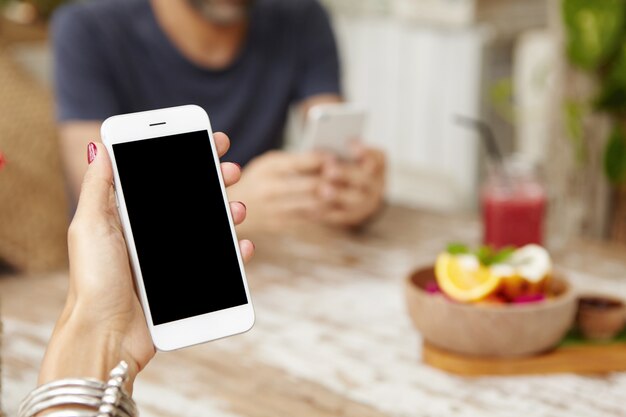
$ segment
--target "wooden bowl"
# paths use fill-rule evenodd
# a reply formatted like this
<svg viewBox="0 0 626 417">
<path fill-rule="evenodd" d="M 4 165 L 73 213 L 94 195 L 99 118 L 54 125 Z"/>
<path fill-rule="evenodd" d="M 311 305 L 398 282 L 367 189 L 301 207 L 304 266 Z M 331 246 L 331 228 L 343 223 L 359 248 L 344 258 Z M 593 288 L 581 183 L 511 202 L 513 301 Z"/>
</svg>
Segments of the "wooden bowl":
<svg viewBox="0 0 626 417">
<path fill-rule="evenodd" d="M 560 277 L 554 277 L 550 282 L 551 290 L 556 297 L 536 303 L 508 305 L 468 304 L 454 303 L 440 294 L 431 294 L 425 291 L 427 282 L 435 280 L 434 268 L 428 267 L 415 272 L 406 279 L 405 292 L 409 313 L 414 325 L 426 341 L 438 347 L 455 352 L 474 356 L 511 357 L 527 356 L 546 351 L 556 346 L 572 326 L 575 320 L 577 305 L 576 296 L 568 283 Z"/>
<path fill-rule="evenodd" d="M 578 311 L 576 319 L 577 325 L 584 337 L 591 340 L 607 341 L 612 339 L 623 330 L 626 324 L 626 305 L 623 300 L 612 296 L 597 294 L 587 294 L 578 298 Z"/>
</svg>

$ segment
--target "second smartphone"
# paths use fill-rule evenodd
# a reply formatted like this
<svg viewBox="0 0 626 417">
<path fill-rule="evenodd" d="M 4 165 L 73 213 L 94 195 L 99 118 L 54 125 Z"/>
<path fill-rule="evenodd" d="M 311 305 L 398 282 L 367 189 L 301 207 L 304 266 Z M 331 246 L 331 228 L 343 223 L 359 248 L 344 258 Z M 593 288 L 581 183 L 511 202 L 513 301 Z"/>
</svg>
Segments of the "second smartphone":
<svg viewBox="0 0 626 417">
<path fill-rule="evenodd" d="M 139 296 L 154 344 L 158 350 L 172 350 L 247 331 L 252 327 L 255 318 L 237 238 L 224 185 L 209 118 L 202 108 L 191 105 L 116 116 L 106 119 L 101 128 L 102 139 L 111 158 L 120 216 Z"/>
<path fill-rule="evenodd" d="M 331 104 L 319 104 L 312 107 L 308 113 L 301 146 L 302 150 L 321 150 L 330 152 L 341 158 L 348 160 L 352 159 L 352 154 L 349 143 L 354 140 L 362 140 L 363 138 L 367 114 L 365 110 L 355 105 L 346 103 L 333 103 Z"/>
</svg>

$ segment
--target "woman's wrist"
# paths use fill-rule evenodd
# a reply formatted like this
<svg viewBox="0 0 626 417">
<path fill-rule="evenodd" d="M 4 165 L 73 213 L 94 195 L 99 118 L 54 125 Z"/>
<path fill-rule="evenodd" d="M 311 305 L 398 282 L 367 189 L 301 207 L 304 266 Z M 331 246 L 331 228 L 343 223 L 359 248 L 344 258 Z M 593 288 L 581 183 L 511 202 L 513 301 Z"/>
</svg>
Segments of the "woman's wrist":
<svg viewBox="0 0 626 417">
<path fill-rule="evenodd" d="M 74 310 L 70 310 L 69 314 L 64 313 L 57 323 L 54 330 L 44 357 L 39 376 L 39 385 L 55 380 L 67 378 L 94 378 L 105 382 L 110 371 L 123 360 L 127 362 L 129 369 L 129 378 L 124 388 L 131 394 L 134 380 L 138 372 L 138 367 L 135 361 L 124 352 L 122 334 L 111 329 L 103 328 L 100 324 L 86 318 Z"/>
<path fill-rule="evenodd" d="M 125 382 L 128 378 L 128 363 L 122 361 L 108 373 L 108 378 L 104 381 L 100 381 L 89 378 L 66 378 L 45 383 L 30 392 L 20 403 L 19 412 L 20 417 L 68 416 L 121 416 L 134 417 L 138 415 L 136 405 L 124 387 Z"/>
</svg>

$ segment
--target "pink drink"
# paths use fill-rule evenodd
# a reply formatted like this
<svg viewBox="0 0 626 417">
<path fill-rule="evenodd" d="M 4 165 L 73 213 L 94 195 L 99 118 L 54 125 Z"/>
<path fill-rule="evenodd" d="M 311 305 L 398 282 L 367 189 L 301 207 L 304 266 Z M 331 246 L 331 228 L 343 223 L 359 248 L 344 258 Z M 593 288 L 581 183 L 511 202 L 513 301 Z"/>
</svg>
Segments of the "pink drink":
<svg viewBox="0 0 626 417">
<path fill-rule="evenodd" d="M 546 197 L 542 186 L 535 179 L 515 177 L 506 182 L 501 179 L 491 179 L 484 187 L 482 193 L 482 204 L 484 235 L 484 243 L 495 248 L 511 246 L 519 247 L 530 243 L 543 244 L 543 227 L 546 204 Z"/>
</svg>

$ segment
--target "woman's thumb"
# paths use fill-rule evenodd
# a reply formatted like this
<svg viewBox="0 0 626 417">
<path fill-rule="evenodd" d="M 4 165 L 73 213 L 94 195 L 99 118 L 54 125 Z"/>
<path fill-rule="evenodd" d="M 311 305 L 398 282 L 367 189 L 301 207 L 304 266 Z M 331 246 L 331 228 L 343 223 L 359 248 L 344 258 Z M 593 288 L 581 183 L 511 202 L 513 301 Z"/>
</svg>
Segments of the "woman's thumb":
<svg viewBox="0 0 626 417">
<path fill-rule="evenodd" d="M 87 158 L 89 165 L 83 180 L 77 210 L 77 214 L 81 212 L 92 213 L 107 209 L 111 199 L 112 184 L 113 178 L 111 163 L 106 150 L 103 145 L 90 142 L 87 149 Z"/>
</svg>

